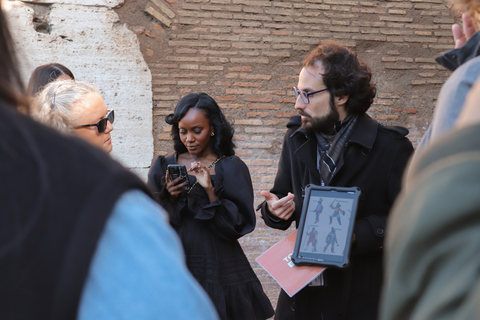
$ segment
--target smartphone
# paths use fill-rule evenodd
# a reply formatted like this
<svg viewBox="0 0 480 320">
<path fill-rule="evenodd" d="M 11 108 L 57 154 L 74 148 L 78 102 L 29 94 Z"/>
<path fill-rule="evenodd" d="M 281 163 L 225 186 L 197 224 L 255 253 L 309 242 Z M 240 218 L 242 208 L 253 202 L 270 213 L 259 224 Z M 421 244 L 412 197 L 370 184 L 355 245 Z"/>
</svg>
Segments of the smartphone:
<svg viewBox="0 0 480 320">
<path fill-rule="evenodd" d="M 180 184 L 186 181 L 187 183 L 183 188 L 183 190 L 189 190 L 190 187 L 186 169 L 185 165 L 179 164 L 171 164 L 167 166 L 167 169 L 169 173 L 170 180 L 173 181 L 179 177 L 183 178 L 176 184 Z"/>
</svg>

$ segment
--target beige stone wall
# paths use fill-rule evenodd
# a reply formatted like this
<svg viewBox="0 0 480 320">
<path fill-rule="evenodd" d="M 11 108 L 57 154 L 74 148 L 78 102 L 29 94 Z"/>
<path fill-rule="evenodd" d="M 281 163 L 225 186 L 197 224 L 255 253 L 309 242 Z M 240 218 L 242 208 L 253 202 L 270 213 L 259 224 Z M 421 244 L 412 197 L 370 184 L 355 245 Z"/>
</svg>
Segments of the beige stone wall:
<svg viewBox="0 0 480 320">
<path fill-rule="evenodd" d="M 77 79 L 85 80 L 95 85 L 99 90 L 109 108 L 115 108 L 116 118 L 112 135 L 113 149 L 112 156 L 140 175 L 144 180 L 153 154 L 152 119 L 152 94 L 150 70 L 141 53 L 136 35 L 121 23 L 112 7 L 118 6 L 123 1 L 85 0 L 66 1 L 7 1 L 5 5 L 15 42 L 21 58 L 21 70 L 26 84 L 32 71 L 39 65 L 52 62 L 61 63 L 71 69 Z"/>
</svg>

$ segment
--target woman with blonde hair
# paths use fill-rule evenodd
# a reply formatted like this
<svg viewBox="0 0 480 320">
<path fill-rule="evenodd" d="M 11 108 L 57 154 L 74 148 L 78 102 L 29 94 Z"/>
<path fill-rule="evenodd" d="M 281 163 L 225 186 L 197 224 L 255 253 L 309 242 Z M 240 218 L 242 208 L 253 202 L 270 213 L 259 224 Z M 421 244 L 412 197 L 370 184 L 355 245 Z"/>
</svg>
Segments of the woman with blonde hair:
<svg viewBox="0 0 480 320">
<path fill-rule="evenodd" d="M 108 153 L 112 151 L 112 142 L 110 133 L 113 129 L 114 115 L 113 109 L 108 110 L 102 98 L 94 86 L 86 82 L 80 81 L 66 80 L 64 81 L 55 81 L 48 84 L 35 98 L 32 116 L 39 121 L 62 132 L 72 134 L 84 139 L 94 145 L 101 148 Z"/>
<path fill-rule="evenodd" d="M 64 320 L 115 319 L 134 320 L 170 319 L 183 320 L 218 320 L 213 306 L 205 293 L 186 268 L 180 241 L 166 221 L 163 209 L 152 201 L 142 180 L 103 152 L 69 136 L 63 136 L 19 112 L 16 108 L 21 105 L 28 112 L 28 100 L 25 96 L 13 43 L 1 3 L 0 10 L 0 164 L 0 239 L 0 309 L 2 319 L 30 320 L 35 319 Z"/>
</svg>

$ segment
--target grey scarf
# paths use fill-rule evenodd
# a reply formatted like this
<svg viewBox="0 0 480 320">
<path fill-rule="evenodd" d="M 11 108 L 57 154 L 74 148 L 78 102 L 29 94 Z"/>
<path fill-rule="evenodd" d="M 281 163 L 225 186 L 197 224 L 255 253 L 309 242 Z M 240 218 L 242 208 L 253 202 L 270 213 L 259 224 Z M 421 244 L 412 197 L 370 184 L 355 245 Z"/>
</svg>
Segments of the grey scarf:
<svg viewBox="0 0 480 320">
<path fill-rule="evenodd" d="M 320 155 L 319 165 L 322 184 L 329 185 L 332 177 L 336 170 L 337 165 L 341 155 L 344 151 L 346 144 L 352 135 L 353 129 L 358 119 L 358 115 L 348 115 L 341 123 L 341 127 L 337 133 L 332 137 L 324 136 L 316 133 Z M 325 145 L 329 146 L 327 150 L 322 152 Z M 331 140 L 330 144 L 327 143 Z"/>
</svg>

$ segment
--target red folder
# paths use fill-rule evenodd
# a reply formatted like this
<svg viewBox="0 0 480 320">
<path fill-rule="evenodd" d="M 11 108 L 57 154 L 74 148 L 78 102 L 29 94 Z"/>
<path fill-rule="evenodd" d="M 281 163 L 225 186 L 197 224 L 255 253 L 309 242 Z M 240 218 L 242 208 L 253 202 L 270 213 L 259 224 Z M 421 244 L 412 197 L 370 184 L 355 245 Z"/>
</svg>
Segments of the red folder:
<svg viewBox="0 0 480 320">
<path fill-rule="evenodd" d="M 319 266 L 296 266 L 291 259 L 291 256 L 294 250 L 297 234 L 297 230 L 276 244 L 259 256 L 256 260 L 279 284 L 287 294 L 291 297 L 307 285 L 314 279 L 322 273 L 327 268 Z"/>
</svg>

